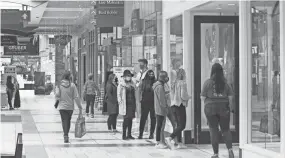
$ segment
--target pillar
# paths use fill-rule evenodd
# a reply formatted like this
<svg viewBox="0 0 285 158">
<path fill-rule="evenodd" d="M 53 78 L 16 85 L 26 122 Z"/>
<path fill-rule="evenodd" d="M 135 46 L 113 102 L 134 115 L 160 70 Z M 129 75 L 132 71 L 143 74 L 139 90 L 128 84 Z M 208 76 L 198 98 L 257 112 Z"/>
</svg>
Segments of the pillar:
<svg viewBox="0 0 285 158">
<path fill-rule="evenodd" d="M 55 83 L 59 84 L 58 83 L 60 82 L 61 78 L 62 75 L 65 70 L 65 64 L 63 59 L 64 55 L 63 55 L 65 47 L 70 41 L 72 37 L 73 36 L 67 35 L 57 35 L 54 37 L 55 41 Z"/>
</svg>

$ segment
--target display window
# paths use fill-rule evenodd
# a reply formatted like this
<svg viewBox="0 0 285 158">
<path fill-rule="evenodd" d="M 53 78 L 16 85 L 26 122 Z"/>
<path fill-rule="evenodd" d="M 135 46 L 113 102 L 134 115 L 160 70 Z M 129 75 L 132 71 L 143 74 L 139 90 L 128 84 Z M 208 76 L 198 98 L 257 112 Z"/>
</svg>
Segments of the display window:
<svg viewBox="0 0 285 158">
<path fill-rule="evenodd" d="M 280 116 L 280 44 L 280 20 L 279 1 L 251 1 L 252 31 L 251 39 L 252 43 L 252 66 L 251 64 L 252 72 L 252 78 L 251 109 L 251 139 L 251 143 L 259 147 L 278 152 L 280 152 L 280 127 L 281 123 Z"/>
</svg>

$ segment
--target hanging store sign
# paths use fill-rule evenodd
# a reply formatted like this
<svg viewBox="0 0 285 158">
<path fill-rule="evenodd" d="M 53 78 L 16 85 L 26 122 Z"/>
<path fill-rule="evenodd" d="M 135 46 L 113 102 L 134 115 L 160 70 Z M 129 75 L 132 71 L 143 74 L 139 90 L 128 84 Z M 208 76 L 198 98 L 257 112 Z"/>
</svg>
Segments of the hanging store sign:
<svg viewBox="0 0 285 158">
<path fill-rule="evenodd" d="M 17 36 L 1 36 L 1 44 L 2 46 L 6 46 L 17 45 Z"/>
<path fill-rule="evenodd" d="M 98 1 L 97 5 L 99 9 L 100 7 L 109 8 L 115 8 L 118 7 L 116 8 L 120 7 L 123 8 L 124 6 L 124 1 L 120 0 L 122 1 L 115 1 L 111 0 L 110 2 L 110 0 L 108 1 L 104 0 L 106 1 Z"/>
<path fill-rule="evenodd" d="M 123 7 L 121 8 L 100 8 L 96 9 L 97 13 L 96 15 L 97 19 L 97 26 L 100 27 L 110 27 L 123 26 L 124 24 L 124 9 Z"/>
</svg>

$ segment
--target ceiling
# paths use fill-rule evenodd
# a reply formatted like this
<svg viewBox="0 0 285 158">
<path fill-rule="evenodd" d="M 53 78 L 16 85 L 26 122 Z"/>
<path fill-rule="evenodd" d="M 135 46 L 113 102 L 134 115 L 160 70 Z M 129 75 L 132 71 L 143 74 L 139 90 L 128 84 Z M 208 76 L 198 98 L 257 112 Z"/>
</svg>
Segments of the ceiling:
<svg viewBox="0 0 285 158">
<path fill-rule="evenodd" d="M 239 5 L 239 1 L 212 1 L 201 5 L 194 8 L 192 9 L 195 11 L 202 12 L 206 12 L 206 13 L 210 12 L 215 13 L 238 13 Z"/>
</svg>

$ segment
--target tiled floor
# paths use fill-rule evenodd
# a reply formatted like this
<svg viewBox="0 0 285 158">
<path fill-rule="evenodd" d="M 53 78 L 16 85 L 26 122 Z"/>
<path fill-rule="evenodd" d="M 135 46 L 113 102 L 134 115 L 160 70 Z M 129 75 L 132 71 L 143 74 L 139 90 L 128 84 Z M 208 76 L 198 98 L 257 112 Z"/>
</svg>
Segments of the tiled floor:
<svg viewBox="0 0 285 158">
<path fill-rule="evenodd" d="M 79 112 L 75 110 L 72 120 L 70 135 L 70 144 L 64 144 L 63 142 L 61 122 L 58 111 L 54 109 L 53 105 L 54 101 L 53 96 L 34 96 L 32 91 L 21 91 L 22 108 L 17 111 L 1 111 L 8 116 L 21 116 L 21 122 L 17 122 L 9 121 L 10 117 L 6 122 L 1 122 L 2 132 L 1 153 L 12 153 L 15 149 L 16 133 L 23 131 L 24 152 L 27 158 L 86 158 L 90 157 L 109 158 L 113 157 L 120 158 L 163 158 L 209 158 L 212 152 L 211 145 L 190 145 L 186 148 L 177 150 L 161 149 L 155 149 L 155 140 L 137 140 L 125 141 L 121 140 L 121 133 L 114 134 L 107 131 L 106 123 L 107 117 L 103 115 L 98 111 L 94 119 L 86 118 L 86 125 L 87 133 L 83 138 L 79 139 L 74 137 L 74 125 Z M 137 138 L 138 124 L 134 119 L 133 134 Z M 227 152 L 223 144 L 221 147 L 221 157 L 227 158 Z M 118 130 L 121 131 L 122 119 L 118 119 Z M 234 146 L 235 152 L 238 155 L 238 146 Z"/>
</svg>

